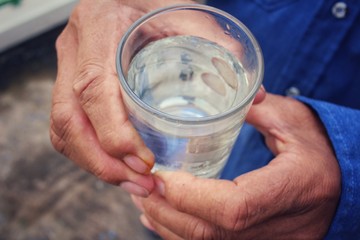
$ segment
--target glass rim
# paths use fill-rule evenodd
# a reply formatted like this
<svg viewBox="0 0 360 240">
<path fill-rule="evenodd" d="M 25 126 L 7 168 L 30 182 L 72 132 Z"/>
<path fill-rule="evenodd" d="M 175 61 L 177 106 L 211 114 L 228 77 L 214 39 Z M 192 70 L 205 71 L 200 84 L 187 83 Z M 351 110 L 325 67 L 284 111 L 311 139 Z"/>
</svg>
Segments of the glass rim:
<svg viewBox="0 0 360 240">
<path fill-rule="evenodd" d="M 162 119 L 168 121 L 183 124 L 202 124 L 210 122 L 222 120 L 238 112 L 252 102 L 262 83 L 264 72 L 264 62 L 261 49 L 256 39 L 248 28 L 239 20 L 230 14 L 222 10 L 203 4 L 176 4 L 157 9 L 149 12 L 138 19 L 130 26 L 121 39 L 118 45 L 116 56 L 116 67 L 120 83 L 126 93 L 136 105 L 143 109 L 147 112 L 157 116 Z M 122 54 L 124 49 L 124 45 L 131 35 L 139 26 L 155 17 L 159 14 L 169 13 L 178 10 L 183 10 L 206 11 L 225 17 L 231 21 L 243 31 L 250 40 L 254 48 L 259 65 L 259 71 L 254 85 L 250 90 L 246 97 L 240 101 L 240 102 L 221 113 L 203 117 L 184 117 L 168 114 L 157 109 L 142 101 L 134 92 L 130 87 L 127 81 L 121 64 L 122 60 Z"/>
</svg>

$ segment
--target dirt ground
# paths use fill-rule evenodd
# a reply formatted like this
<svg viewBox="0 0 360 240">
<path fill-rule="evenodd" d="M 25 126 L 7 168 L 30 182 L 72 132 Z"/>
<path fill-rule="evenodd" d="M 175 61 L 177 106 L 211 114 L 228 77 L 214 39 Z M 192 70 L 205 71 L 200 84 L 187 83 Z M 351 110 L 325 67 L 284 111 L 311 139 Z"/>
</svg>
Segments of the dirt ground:
<svg viewBox="0 0 360 240">
<path fill-rule="evenodd" d="M 62 27 L 54 30 L 0 54 L 0 240 L 45 240 L 49 239 L 70 240 L 86 239 L 107 240 L 146 240 L 158 239 L 143 228 L 139 220 L 139 212 L 134 208 L 128 195 L 119 188 L 102 182 L 79 168 L 54 150 L 49 140 L 48 130 L 51 92 L 56 74 L 56 57 L 54 49 L 54 42 Z"/>
</svg>

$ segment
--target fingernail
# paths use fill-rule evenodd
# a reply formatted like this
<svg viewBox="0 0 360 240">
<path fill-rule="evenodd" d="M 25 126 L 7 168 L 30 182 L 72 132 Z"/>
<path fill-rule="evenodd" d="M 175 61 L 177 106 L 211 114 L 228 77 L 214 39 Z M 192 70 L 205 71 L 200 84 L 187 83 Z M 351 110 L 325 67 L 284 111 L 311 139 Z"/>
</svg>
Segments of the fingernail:
<svg viewBox="0 0 360 240">
<path fill-rule="evenodd" d="M 132 155 L 128 155 L 124 157 L 123 160 L 130 168 L 139 173 L 143 174 L 145 173 L 149 173 L 150 170 L 148 165 L 141 159 L 135 156 Z"/>
<path fill-rule="evenodd" d="M 131 194 L 141 197 L 148 197 L 149 195 L 149 191 L 143 187 L 136 184 L 132 182 L 126 181 L 127 182 L 122 182 L 119 186 L 124 190 Z"/>
<path fill-rule="evenodd" d="M 156 189 L 158 193 L 162 196 L 165 196 L 165 185 L 164 183 L 159 177 L 155 176 L 154 179 L 155 179 Z"/>
<path fill-rule="evenodd" d="M 148 219 L 143 213 L 140 217 L 140 220 L 143 225 L 147 228 L 152 231 L 155 231 L 155 229 L 151 224 Z"/>
</svg>

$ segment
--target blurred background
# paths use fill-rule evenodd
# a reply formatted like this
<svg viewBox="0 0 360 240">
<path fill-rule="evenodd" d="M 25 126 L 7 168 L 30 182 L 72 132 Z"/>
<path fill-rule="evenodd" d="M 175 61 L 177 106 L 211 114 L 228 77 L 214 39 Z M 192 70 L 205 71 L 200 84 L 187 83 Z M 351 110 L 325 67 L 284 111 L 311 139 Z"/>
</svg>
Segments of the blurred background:
<svg viewBox="0 0 360 240">
<path fill-rule="evenodd" d="M 51 92 L 56 76 L 56 54 L 54 46 L 56 38 L 62 30 L 72 9 L 77 1 L 73 0 L 0 0 L 0 240 L 35 240 L 58 239 L 64 240 L 87 239 L 105 240 L 109 239 L 132 240 L 158 239 L 143 228 L 139 220 L 139 212 L 134 208 L 128 195 L 119 188 L 102 182 L 76 166 L 54 150 L 50 142 L 48 133 Z"/>
</svg>

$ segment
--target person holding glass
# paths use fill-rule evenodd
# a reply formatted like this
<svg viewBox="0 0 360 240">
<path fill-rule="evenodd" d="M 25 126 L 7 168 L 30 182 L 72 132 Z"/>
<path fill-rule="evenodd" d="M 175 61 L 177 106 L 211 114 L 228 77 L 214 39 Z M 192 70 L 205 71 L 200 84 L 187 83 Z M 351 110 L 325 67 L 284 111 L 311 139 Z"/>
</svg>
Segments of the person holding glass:
<svg viewBox="0 0 360 240">
<path fill-rule="evenodd" d="M 82 0 L 74 11 L 65 29 L 57 41 L 58 63 L 58 74 L 53 93 L 50 134 L 54 147 L 81 167 L 107 182 L 121 187 L 133 195 L 134 202 L 143 212 L 141 219 L 144 225 L 166 239 L 358 239 L 360 235 L 360 190 L 359 186 L 360 178 L 360 99 L 358 95 L 360 72 L 359 66 L 360 60 L 360 6 L 353 1 L 304 1 L 294 0 L 272 1 L 265 0 L 249 1 L 212 0 L 206 3 L 232 14 L 245 24 L 256 37 L 262 49 L 265 63 L 264 86 L 258 93 L 220 179 L 203 179 L 181 172 L 161 172 L 149 174 L 154 162 L 154 155 L 146 146 L 128 118 L 123 102 L 115 65 L 116 50 L 121 37 L 135 20 L 152 10 L 173 4 L 192 3 L 184 0 L 129 1 L 125 0 L 93 1 Z"/>
</svg>

